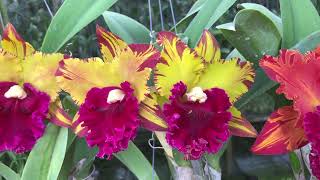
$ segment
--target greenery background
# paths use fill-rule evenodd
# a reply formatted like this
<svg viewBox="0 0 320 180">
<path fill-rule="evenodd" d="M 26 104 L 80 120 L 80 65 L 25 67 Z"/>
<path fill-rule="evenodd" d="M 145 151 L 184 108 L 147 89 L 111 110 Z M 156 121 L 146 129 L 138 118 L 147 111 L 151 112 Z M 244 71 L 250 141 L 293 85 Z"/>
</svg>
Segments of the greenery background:
<svg viewBox="0 0 320 180">
<path fill-rule="evenodd" d="M 253 139 L 249 139 L 233 137 L 221 161 L 223 173 L 223 179 L 258 179 L 270 179 L 273 174 L 277 174 L 277 179 L 292 179 L 291 169 L 287 155 L 270 157 L 252 155 L 248 150 L 253 143 Z M 51 18 L 50 14 L 43 0 L 5 0 L 1 2 L 1 10 L 7 11 L 8 16 L 1 17 L 4 22 L 11 22 L 26 41 L 30 42 L 36 48 L 40 47 L 46 31 L 49 25 Z M 69 41 L 60 51 L 66 53 L 72 52 L 74 57 L 86 57 L 99 56 L 99 52 L 96 41 L 95 32 L 95 26 L 98 24 L 105 26 L 103 19 L 99 18 L 96 21 L 88 25 Z M 257 98 L 241 109 L 250 121 L 252 121 L 257 129 L 260 130 L 263 123 L 267 116 L 279 105 L 279 101 L 275 102 L 272 96 L 273 88 L 269 92 Z M 133 174 L 115 158 L 110 161 L 103 159 L 96 159 L 94 163 L 95 167 L 95 172 L 97 179 L 113 179 L 117 180 L 128 179 L 135 179 Z M 121 0 L 114 5 L 110 10 L 126 15 L 142 23 L 147 27 L 149 26 L 149 20 L 147 0 Z M 253 2 L 261 4 L 279 15 L 279 4 L 278 0 L 238 0 L 236 4 L 216 23 L 216 25 L 226 23 L 232 21 L 237 11 L 237 4 L 244 2 Z M 12 153 L 1 153 L 0 160 L 18 172 L 21 172 L 26 160 L 26 154 L 16 155 Z M 160 179 L 170 179 L 170 171 L 162 150 L 157 150 L 155 166 Z M 184 17 L 195 1 L 196 0 L 173 0 L 175 16 L 177 22 Z M 150 161 L 152 155 L 152 151 L 147 142 L 150 137 L 150 132 L 141 129 L 139 135 L 134 141 Z M 165 29 L 167 30 L 173 27 L 169 4 L 167 0 L 162 0 L 162 8 L 164 17 Z M 220 32 L 213 27 L 211 30 L 219 41 L 225 57 L 231 51 L 232 47 L 223 37 Z M 152 3 L 154 30 L 161 31 L 158 1 L 153 0 Z M 57 11 L 63 0 L 46 0 L 53 14 Z M 313 0 L 319 12 L 320 6 L 320 0 Z"/>
</svg>

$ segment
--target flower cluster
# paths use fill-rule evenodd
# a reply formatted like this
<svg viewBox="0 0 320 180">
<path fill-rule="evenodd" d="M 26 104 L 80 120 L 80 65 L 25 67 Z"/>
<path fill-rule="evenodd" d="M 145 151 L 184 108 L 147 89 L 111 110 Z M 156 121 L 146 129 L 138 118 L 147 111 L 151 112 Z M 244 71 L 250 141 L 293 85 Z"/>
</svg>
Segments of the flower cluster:
<svg viewBox="0 0 320 180">
<path fill-rule="evenodd" d="M 96 57 L 84 59 L 73 58 L 62 54 L 46 54 L 36 51 L 17 34 L 13 27 L 9 25 L 4 32 L 0 57 L 0 94 L 0 140 L 0 151 L 9 150 L 19 153 L 30 150 L 38 139 L 43 135 L 45 128 L 44 118 L 48 118 L 51 122 L 61 126 L 72 128 L 77 135 L 85 138 L 90 147 L 97 146 L 99 150 L 97 156 L 111 158 L 113 154 L 126 149 L 128 145 L 136 136 L 139 127 L 143 127 L 152 131 L 165 131 L 167 142 L 174 148 L 183 153 L 186 159 L 198 159 L 205 153 L 217 153 L 230 134 L 245 137 L 256 137 L 256 131 L 252 126 L 232 104 L 248 90 L 254 78 L 254 73 L 251 64 L 235 58 L 228 60 L 221 59 L 220 49 L 215 39 L 209 31 L 205 30 L 197 46 L 192 50 L 174 34 L 170 32 L 159 32 L 157 41 L 161 47 L 161 51 L 149 44 L 127 44 L 118 36 L 98 26 L 96 32 L 102 58 Z M 68 92 L 79 106 L 79 110 L 75 117 L 71 120 L 59 105 L 57 96 L 60 89 Z M 153 69 L 155 87 L 146 86 Z"/>
</svg>

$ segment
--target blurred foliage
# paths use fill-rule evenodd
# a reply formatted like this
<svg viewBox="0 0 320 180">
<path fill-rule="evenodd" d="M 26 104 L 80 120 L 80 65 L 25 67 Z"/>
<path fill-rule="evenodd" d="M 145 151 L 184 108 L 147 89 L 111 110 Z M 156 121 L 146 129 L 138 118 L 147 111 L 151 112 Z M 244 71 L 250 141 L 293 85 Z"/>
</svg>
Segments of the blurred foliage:
<svg viewBox="0 0 320 180">
<path fill-rule="evenodd" d="M 275 179 L 269 176 L 273 174 L 279 179 L 290 179 L 291 178 L 288 156 L 276 156 L 272 157 L 254 156 L 249 152 L 250 147 L 254 140 L 252 139 L 233 137 L 229 146 L 222 160 L 223 174 L 223 179 Z M 7 10 L 9 19 L 26 41 L 30 42 L 35 48 L 39 49 L 45 34 L 46 30 L 50 23 L 51 17 L 45 5 L 44 0 L 4 0 L 2 1 Z M 104 20 L 100 17 L 96 21 L 91 23 L 69 41 L 59 52 L 72 53 L 76 57 L 88 57 L 100 55 L 96 41 L 95 32 L 95 26 L 98 24 L 105 26 Z M 256 98 L 241 109 L 247 118 L 255 123 L 255 127 L 260 130 L 267 116 L 276 108 L 289 103 L 283 98 L 275 97 L 274 88 L 267 93 Z M 126 15 L 140 22 L 149 28 L 148 0 L 121 0 L 109 10 Z M 95 159 L 95 167 L 99 174 L 99 179 L 105 179 L 105 178 L 117 180 L 132 179 L 136 179 L 132 173 L 115 158 L 110 161 L 99 159 Z M 279 15 L 279 0 L 238 0 L 237 3 L 224 15 L 220 18 L 216 25 L 232 21 L 238 10 L 237 4 L 247 2 L 252 2 L 262 4 L 272 11 Z M 17 155 L 8 152 L 0 154 L 0 160 L 20 174 L 25 164 L 27 154 Z M 160 179 L 170 179 L 170 172 L 166 159 L 162 150 L 157 150 L 155 167 Z M 173 0 L 173 4 L 175 16 L 177 22 L 185 16 L 193 4 L 197 0 Z M 139 136 L 136 138 L 135 142 L 147 158 L 151 161 L 152 151 L 147 142 L 151 136 L 150 132 L 140 130 Z M 162 7 L 165 29 L 168 30 L 173 27 L 172 17 L 169 4 L 167 0 L 162 0 Z M 161 25 L 158 1 L 152 0 L 152 6 L 153 28 L 156 32 L 161 30 Z M 226 41 L 218 30 L 214 28 L 209 30 L 214 33 L 220 44 L 224 58 L 232 49 L 231 45 Z M 46 0 L 54 15 L 64 0 Z M 312 0 L 319 12 L 320 9 L 320 0 Z"/>
</svg>

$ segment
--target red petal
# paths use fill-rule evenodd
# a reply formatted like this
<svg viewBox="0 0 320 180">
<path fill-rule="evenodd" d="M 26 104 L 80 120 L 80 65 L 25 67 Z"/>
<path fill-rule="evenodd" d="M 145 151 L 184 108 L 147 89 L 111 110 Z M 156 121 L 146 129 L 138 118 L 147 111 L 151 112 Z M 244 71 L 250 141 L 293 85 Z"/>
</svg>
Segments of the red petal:
<svg viewBox="0 0 320 180">
<path fill-rule="evenodd" d="M 320 58 L 315 52 L 311 52 L 305 55 L 305 56 L 296 51 L 290 50 L 281 50 L 279 57 L 274 58 L 270 56 L 266 56 L 260 61 L 260 65 L 265 71 L 271 79 L 280 83 L 280 86 L 277 91 L 279 93 L 284 93 L 287 98 L 294 101 L 294 105 L 295 109 L 299 111 L 303 115 L 308 112 L 314 111 L 315 107 L 320 104 Z M 301 121 L 298 122 L 301 124 Z"/>
<path fill-rule="evenodd" d="M 145 68 L 154 68 L 155 66 L 159 61 L 160 57 L 160 53 L 153 45 L 147 44 L 130 44 L 129 46 L 132 51 L 137 54 L 137 58 L 142 58 L 143 63 L 140 66 L 140 70 L 142 70 Z"/>
<path fill-rule="evenodd" d="M 24 39 L 18 34 L 13 25 L 9 23 L 4 30 L 2 39 L 1 44 L 3 49 L 8 52 L 20 58 L 24 58 L 24 57 L 33 53 L 34 52 L 35 52 L 34 48 L 28 43 L 24 41 Z"/>
<path fill-rule="evenodd" d="M 164 120 L 164 116 L 160 107 L 158 104 L 156 97 L 154 94 L 149 94 L 148 96 L 147 94 L 145 100 L 140 103 L 139 108 L 139 117 L 141 120 L 141 126 L 145 128 L 152 131 L 165 131 L 167 127 L 167 125 L 165 121 Z"/>
<path fill-rule="evenodd" d="M 50 106 L 49 111 L 50 117 L 50 121 L 55 124 L 59 126 L 66 127 L 70 127 L 72 123 L 72 120 L 68 114 L 64 111 L 62 107 L 61 107 L 56 103 L 51 103 Z"/>
<path fill-rule="evenodd" d="M 105 30 L 105 29 L 98 25 L 96 27 L 96 34 L 97 38 L 103 58 L 106 61 L 112 61 L 113 58 L 120 55 L 118 54 L 123 50 L 129 46 L 121 39 L 121 38 L 114 34 Z"/>
<path fill-rule="evenodd" d="M 179 37 L 174 34 L 174 33 L 166 31 L 161 31 L 163 32 L 159 32 L 157 37 L 157 41 L 160 45 L 164 46 L 163 52 L 164 50 L 166 53 L 167 54 L 172 54 L 175 56 L 176 56 L 175 52 L 171 52 L 172 50 L 172 48 L 176 48 L 176 50 L 179 56 L 181 57 L 184 50 L 187 48 L 189 49 L 187 45 L 183 42 L 181 41 Z M 175 47 L 169 47 L 168 43 L 169 44 L 173 46 Z M 175 59 L 177 57 L 171 57 L 171 59 Z M 179 57 L 178 59 L 180 59 Z"/>
</svg>

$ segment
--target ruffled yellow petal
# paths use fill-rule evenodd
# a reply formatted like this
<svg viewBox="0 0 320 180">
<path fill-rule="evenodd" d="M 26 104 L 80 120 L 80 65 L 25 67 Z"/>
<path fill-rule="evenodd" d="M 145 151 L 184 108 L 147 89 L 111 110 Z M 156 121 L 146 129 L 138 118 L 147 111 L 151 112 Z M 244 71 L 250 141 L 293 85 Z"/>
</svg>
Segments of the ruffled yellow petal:
<svg viewBox="0 0 320 180">
<path fill-rule="evenodd" d="M 97 25 L 96 29 L 96 33 L 102 56 L 105 62 L 109 62 L 113 60 L 114 57 L 119 56 L 120 52 L 129 46 L 120 38 L 116 35 L 112 33 L 107 31 L 103 28 L 101 26 Z"/>
<path fill-rule="evenodd" d="M 161 96 L 169 97 L 172 86 L 180 81 L 185 83 L 189 89 L 193 87 L 198 82 L 200 74 L 204 67 L 201 57 L 197 56 L 196 53 L 189 48 L 176 36 L 172 33 L 168 32 L 160 32 L 158 38 L 158 42 L 164 47 L 161 53 L 162 63 L 157 64 L 155 72 L 155 80 L 156 86 Z"/>
<path fill-rule="evenodd" d="M 91 88 L 96 87 L 103 87 L 107 84 L 107 80 L 110 75 L 108 71 L 109 69 L 105 63 L 99 58 L 91 58 L 86 60 L 74 59 L 66 59 L 60 64 L 59 69 L 57 76 L 57 80 L 61 89 L 62 89 L 70 93 L 74 100 L 79 104 L 83 103 L 87 93 Z"/>
<path fill-rule="evenodd" d="M 4 50 L 21 59 L 22 59 L 26 56 L 28 56 L 34 52 L 35 52 L 34 48 L 28 43 L 24 41 L 16 31 L 12 24 L 8 24 L 3 33 L 3 38 L 1 42 L 1 45 Z"/>
<path fill-rule="evenodd" d="M 217 61 L 221 59 L 221 52 L 218 44 L 216 40 L 212 34 L 207 30 L 204 30 L 200 40 L 195 48 L 195 50 L 199 56 L 203 57 L 206 62 L 210 62 Z"/>
<path fill-rule="evenodd" d="M 60 89 L 57 83 L 55 75 L 57 71 L 59 63 L 63 58 L 64 55 L 59 53 L 53 54 L 42 54 L 41 52 L 38 52 L 26 57 L 24 61 L 22 61 L 23 69 L 23 78 L 24 82 L 30 83 L 34 86 L 41 91 L 45 92 L 51 97 L 51 101 L 54 101 L 56 98 Z"/>
<path fill-rule="evenodd" d="M 20 63 L 21 61 L 16 57 L 0 49 L 0 81 L 7 81 L 19 83 L 22 81 L 21 73 L 22 71 L 22 67 Z"/>
<path fill-rule="evenodd" d="M 145 68 L 142 70 L 140 70 L 140 66 L 145 59 L 141 58 L 137 58 L 134 52 L 129 49 L 125 49 L 110 63 L 105 63 L 110 65 L 107 71 L 108 75 L 105 79 L 109 82 L 105 85 L 111 86 L 112 85 L 118 86 L 123 82 L 128 81 L 131 85 L 135 91 L 134 93 L 138 100 L 141 101 L 145 98 L 145 94 L 149 93 L 148 92 L 148 89 L 147 82 L 150 76 L 151 70 L 150 68 Z"/>
<path fill-rule="evenodd" d="M 210 88 L 217 87 L 225 90 L 229 96 L 231 102 L 233 102 L 239 98 L 243 94 L 247 92 L 249 87 L 253 83 L 254 79 L 254 72 L 252 66 L 249 62 L 241 62 L 235 58 L 230 60 L 223 60 L 215 61 L 208 65 L 203 74 L 200 78 L 198 85 L 204 89 L 208 89 Z"/>
<path fill-rule="evenodd" d="M 134 53 L 128 48 L 118 53 L 120 54 L 110 62 L 104 62 L 98 58 L 94 58 L 83 61 L 76 59 L 68 59 L 64 60 L 64 64 L 60 66 L 59 71 L 62 74 L 57 76 L 61 88 L 65 90 L 70 93 L 77 102 L 81 104 L 84 101 L 86 94 L 91 88 L 96 87 L 118 86 L 122 83 L 126 81 L 130 83 L 134 90 L 135 95 L 139 101 L 143 100 L 148 92 L 147 81 L 149 78 L 151 70 L 149 67 L 139 71 L 140 66 L 144 59 L 137 58 Z"/>
</svg>

